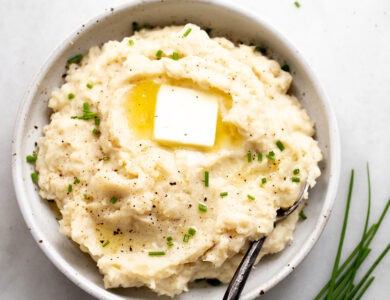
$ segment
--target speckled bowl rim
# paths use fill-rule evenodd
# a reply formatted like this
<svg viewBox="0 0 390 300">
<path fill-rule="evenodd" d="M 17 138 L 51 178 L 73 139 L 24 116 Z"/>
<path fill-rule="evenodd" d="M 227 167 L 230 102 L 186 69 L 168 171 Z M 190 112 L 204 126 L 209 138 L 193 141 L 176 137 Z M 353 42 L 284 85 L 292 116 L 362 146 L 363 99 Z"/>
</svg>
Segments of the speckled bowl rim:
<svg viewBox="0 0 390 300">
<path fill-rule="evenodd" d="M 327 97 L 318 80 L 307 63 L 288 39 L 283 36 L 271 25 L 254 13 L 234 3 L 221 0 L 198 0 L 198 2 L 225 7 L 259 23 L 274 36 L 282 41 L 300 63 L 310 77 L 323 104 L 329 125 L 330 147 L 329 152 L 332 159 L 329 166 L 330 172 L 326 196 L 323 202 L 322 210 L 314 229 L 298 253 L 290 262 L 290 267 L 282 269 L 260 287 L 247 292 L 242 299 L 254 299 L 262 292 L 268 291 L 289 275 L 292 271 L 308 254 L 319 238 L 329 218 L 336 194 L 339 180 L 341 155 L 340 150 L 340 138 L 336 119 Z M 23 194 L 23 187 L 25 183 L 22 178 L 22 160 L 12 156 L 12 165 L 13 181 L 19 206 L 25 221 L 31 233 L 39 246 L 56 267 L 74 283 L 88 293 L 100 299 L 122 299 L 121 297 L 102 289 L 98 289 L 75 270 L 47 243 L 38 243 L 41 233 L 40 229 L 35 223 L 29 212 L 24 206 L 24 202 L 28 201 L 27 195 Z M 24 121 L 32 102 L 35 90 L 50 66 L 68 46 L 70 41 L 78 35 L 76 30 L 58 45 L 42 65 L 34 77 L 20 104 L 15 125 L 12 146 L 12 153 L 19 153 L 25 131 Z M 140 5 L 164 1 L 154 0 L 148 1 L 138 0 L 115 7 L 116 12 Z M 85 23 L 84 29 L 91 27 L 99 20 L 110 16 L 110 12 L 105 12 L 91 19 Z"/>
</svg>

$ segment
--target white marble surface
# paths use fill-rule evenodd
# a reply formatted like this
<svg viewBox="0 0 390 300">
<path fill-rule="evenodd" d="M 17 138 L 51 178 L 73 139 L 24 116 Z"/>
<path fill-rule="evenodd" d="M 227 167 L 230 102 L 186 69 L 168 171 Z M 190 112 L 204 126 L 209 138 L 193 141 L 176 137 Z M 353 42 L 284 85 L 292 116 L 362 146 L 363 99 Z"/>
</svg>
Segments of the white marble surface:
<svg viewBox="0 0 390 300">
<path fill-rule="evenodd" d="M 375 220 L 390 195 L 390 115 L 390 2 L 386 0 L 320 0 L 314 1 L 300 0 L 301 8 L 296 8 L 291 0 L 241 0 L 240 2 L 270 22 L 292 41 L 303 54 L 316 72 L 329 96 L 337 116 L 342 140 L 342 165 L 340 185 L 333 213 L 321 238 L 310 254 L 291 276 L 260 299 L 311 299 L 322 286 L 330 275 L 343 218 L 350 168 L 356 168 L 356 181 L 347 238 L 344 249 L 351 250 L 360 238 L 366 206 L 367 187 L 365 173 L 365 162 L 370 162 L 373 185 L 373 202 L 372 215 Z M 12 184 L 10 162 L 12 132 L 18 105 L 33 75 L 55 46 L 74 29 L 91 17 L 113 6 L 126 2 L 122 0 L 74 0 L 60 1 L 38 0 L 30 1 L 0 0 L 0 62 L 0 83 L 2 111 L 0 121 L 0 155 L 1 159 L 0 176 L 1 205 L 0 214 L 0 268 L 2 272 L 0 279 L 0 299 L 93 299 L 72 283 L 54 267 L 37 246 L 26 227 L 18 208 Z M 366 295 L 366 299 L 389 299 L 390 287 L 390 254 L 374 272 L 376 279 Z M 372 244 L 373 250 L 363 268 L 365 270 L 390 241 L 390 214 Z"/>
</svg>

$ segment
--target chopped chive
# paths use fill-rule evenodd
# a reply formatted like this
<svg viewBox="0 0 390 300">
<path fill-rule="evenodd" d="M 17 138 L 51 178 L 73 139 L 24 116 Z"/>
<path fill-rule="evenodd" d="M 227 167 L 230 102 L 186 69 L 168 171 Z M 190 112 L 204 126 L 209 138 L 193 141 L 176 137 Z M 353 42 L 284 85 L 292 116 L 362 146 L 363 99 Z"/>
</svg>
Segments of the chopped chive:
<svg viewBox="0 0 390 300">
<path fill-rule="evenodd" d="M 348 219 L 350 206 L 352 195 L 353 186 L 354 178 L 354 170 L 352 170 L 351 173 L 350 181 L 349 190 L 346 209 L 341 233 L 337 252 L 336 257 L 334 264 L 331 278 L 329 286 L 328 294 L 327 299 L 331 299 L 333 297 L 333 293 L 335 285 L 336 275 L 337 270 L 339 267 L 339 263 L 343 246 L 345 235 Z"/>
<path fill-rule="evenodd" d="M 297 8 L 301 7 L 300 6 L 300 3 L 297 1 L 294 2 L 294 3 Z"/>
<path fill-rule="evenodd" d="M 294 175 L 298 175 L 300 173 L 300 169 L 294 169 L 293 172 Z"/>
<path fill-rule="evenodd" d="M 255 200 L 255 197 L 249 194 L 247 195 L 248 199 L 253 200 Z"/>
<path fill-rule="evenodd" d="M 199 203 L 198 207 L 199 211 L 203 212 L 207 212 L 207 206 L 201 203 Z"/>
<path fill-rule="evenodd" d="M 33 172 L 32 174 L 31 172 L 31 178 L 33 182 L 37 182 L 38 180 L 38 176 L 37 172 Z"/>
<path fill-rule="evenodd" d="M 31 156 L 33 155 L 29 155 L 27 156 L 26 157 L 26 161 L 30 163 L 32 163 L 36 161 L 37 160 L 37 156 L 35 155 Z"/>
<path fill-rule="evenodd" d="M 211 285 L 214 286 L 219 286 L 221 283 L 221 281 L 217 279 L 212 278 L 210 279 L 206 279 L 206 282 Z"/>
<path fill-rule="evenodd" d="M 285 146 L 283 144 L 279 139 L 276 143 L 277 146 L 280 150 L 281 151 L 285 150 Z"/>
<path fill-rule="evenodd" d="M 302 210 L 299 214 L 299 215 L 302 220 L 306 220 L 307 218 L 307 217 Z"/>
<path fill-rule="evenodd" d="M 68 192 L 70 193 L 72 190 L 72 184 L 69 184 L 68 187 Z"/>
<path fill-rule="evenodd" d="M 100 124 L 100 119 L 99 118 L 95 118 L 94 122 L 96 126 L 99 126 Z"/>
<path fill-rule="evenodd" d="M 74 183 L 75 184 L 76 184 L 80 183 L 80 179 L 76 177 L 75 176 Z"/>
<path fill-rule="evenodd" d="M 299 183 L 300 182 L 300 178 L 298 177 L 292 177 L 291 180 L 292 182 Z"/>
<path fill-rule="evenodd" d="M 258 161 L 260 161 L 261 162 L 263 158 L 263 157 L 262 153 L 258 153 L 257 155 Z"/>
<path fill-rule="evenodd" d="M 281 68 L 283 71 L 290 72 L 290 68 L 288 64 L 285 64 L 281 66 Z"/>
<path fill-rule="evenodd" d="M 88 113 L 89 111 L 89 103 L 88 102 L 84 102 L 83 105 L 83 112 Z"/>
<path fill-rule="evenodd" d="M 205 171 L 205 187 L 209 187 L 209 171 Z"/>
<path fill-rule="evenodd" d="M 93 85 L 89 83 L 87 83 L 86 86 L 87 88 L 92 89 L 93 87 Z"/>
<path fill-rule="evenodd" d="M 262 54 L 266 54 L 266 48 L 265 47 L 257 46 L 255 47 L 255 51 L 262 53 Z"/>
<path fill-rule="evenodd" d="M 249 164 L 252 160 L 252 156 L 251 152 L 248 152 L 247 155 L 247 160 Z"/>
<path fill-rule="evenodd" d="M 267 181 L 266 177 L 263 177 L 261 180 L 262 184 L 265 184 Z"/>
<path fill-rule="evenodd" d="M 68 96 L 69 101 L 70 100 L 74 98 L 76 96 L 72 93 L 69 93 Z"/>
<path fill-rule="evenodd" d="M 169 241 L 168 240 L 167 245 L 168 247 L 172 247 L 174 245 L 173 242 Z"/>
<path fill-rule="evenodd" d="M 161 256 L 165 255 L 165 252 L 163 251 L 152 251 L 147 254 L 150 256 Z"/>
<path fill-rule="evenodd" d="M 111 241 L 106 241 L 102 246 L 102 247 L 106 247 L 110 242 Z"/>
<path fill-rule="evenodd" d="M 184 34 L 183 33 L 183 37 L 187 37 L 192 30 L 192 28 L 188 28 Z"/>
<path fill-rule="evenodd" d="M 111 203 L 114 204 L 118 201 L 118 198 L 116 197 L 112 197 L 110 200 Z"/>
<path fill-rule="evenodd" d="M 167 239 L 168 243 L 169 242 L 173 240 L 172 236 L 168 236 Z"/>
<path fill-rule="evenodd" d="M 266 153 L 266 157 L 271 160 L 274 161 L 275 161 L 275 156 L 274 158 L 275 154 L 273 151 L 270 151 L 267 155 Z"/>
<path fill-rule="evenodd" d="M 98 129 L 94 128 L 92 131 L 92 133 L 96 135 L 100 134 L 100 131 Z"/>
<path fill-rule="evenodd" d="M 83 56 L 84 55 L 80 54 L 78 55 L 77 55 L 69 59 L 68 59 L 67 63 L 70 64 L 75 63 L 79 63 L 83 57 Z"/>
<path fill-rule="evenodd" d="M 134 45 L 134 41 L 131 39 L 130 38 L 128 42 L 130 46 L 133 46 Z"/>
<path fill-rule="evenodd" d="M 84 199 L 88 199 L 88 195 L 86 194 L 82 195 L 84 196 Z"/>
<path fill-rule="evenodd" d="M 212 29 L 211 28 L 207 28 L 206 27 L 205 32 L 210 36 Z"/>
<path fill-rule="evenodd" d="M 190 236 L 187 234 L 185 234 L 183 238 L 183 242 L 187 243 L 189 240 Z"/>
<path fill-rule="evenodd" d="M 111 158 L 109 156 L 105 156 L 102 158 L 103 161 L 107 161 Z"/>
<path fill-rule="evenodd" d="M 179 58 L 179 54 L 177 52 L 173 52 L 172 55 L 172 59 L 174 60 L 178 60 Z"/>
<path fill-rule="evenodd" d="M 222 197 L 224 197 L 228 195 L 228 192 L 221 192 L 220 195 Z"/>
<path fill-rule="evenodd" d="M 196 230 L 194 228 L 190 227 L 188 231 L 188 233 L 192 236 L 194 236 L 196 232 Z"/>
<path fill-rule="evenodd" d="M 140 29 L 140 28 L 137 22 L 133 22 L 132 25 L 133 32 L 139 31 Z"/>
<path fill-rule="evenodd" d="M 163 53 L 163 51 L 162 50 L 158 50 L 156 53 L 157 60 L 158 59 L 160 59 Z"/>
</svg>

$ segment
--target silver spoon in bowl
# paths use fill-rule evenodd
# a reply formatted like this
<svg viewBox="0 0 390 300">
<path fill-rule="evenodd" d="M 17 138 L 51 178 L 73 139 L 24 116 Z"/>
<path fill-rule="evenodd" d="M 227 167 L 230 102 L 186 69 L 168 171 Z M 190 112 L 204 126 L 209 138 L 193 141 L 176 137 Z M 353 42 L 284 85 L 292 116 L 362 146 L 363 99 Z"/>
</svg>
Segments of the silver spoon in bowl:
<svg viewBox="0 0 390 300">
<path fill-rule="evenodd" d="M 266 235 L 260 239 L 252 242 L 235 273 L 224 295 L 223 300 L 235 300 L 239 299 L 241 293 L 245 285 L 246 281 L 259 253 L 266 238 Z M 280 208 L 277 212 L 277 215 L 274 221 L 276 223 L 284 219 L 297 209 L 302 202 L 304 195 L 308 189 L 308 185 L 307 181 L 306 181 L 297 201 L 290 207 L 286 210 Z"/>
</svg>

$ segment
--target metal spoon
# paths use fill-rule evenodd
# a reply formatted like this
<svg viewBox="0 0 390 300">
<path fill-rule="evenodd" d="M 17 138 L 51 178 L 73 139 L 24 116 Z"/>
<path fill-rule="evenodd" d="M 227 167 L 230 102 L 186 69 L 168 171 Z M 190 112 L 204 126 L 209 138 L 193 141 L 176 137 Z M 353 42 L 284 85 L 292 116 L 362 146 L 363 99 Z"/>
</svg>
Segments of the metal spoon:
<svg viewBox="0 0 390 300">
<path fill-rule="evenodd" d="M 265 240 L 267 236 L 265 236 L 260 239 L 252 242 L 248 250 L 243 258 L 232 279 L 227 289 L 223 298 L 225 300 L 235 300 L 239 299 L 241 292 L 245 285 L 246 281 Z M 295 211 L 297 207 L 302 203 L 303 197 L 306 192 L 308 188 L 308 183 L 306 182 L 296 202 L 290 207 L 286 210 L 280 209 L 277 211 L 277 215 L 274 222 L 275 223 L 282 220 L 288 216 Z"/>
</svg>

